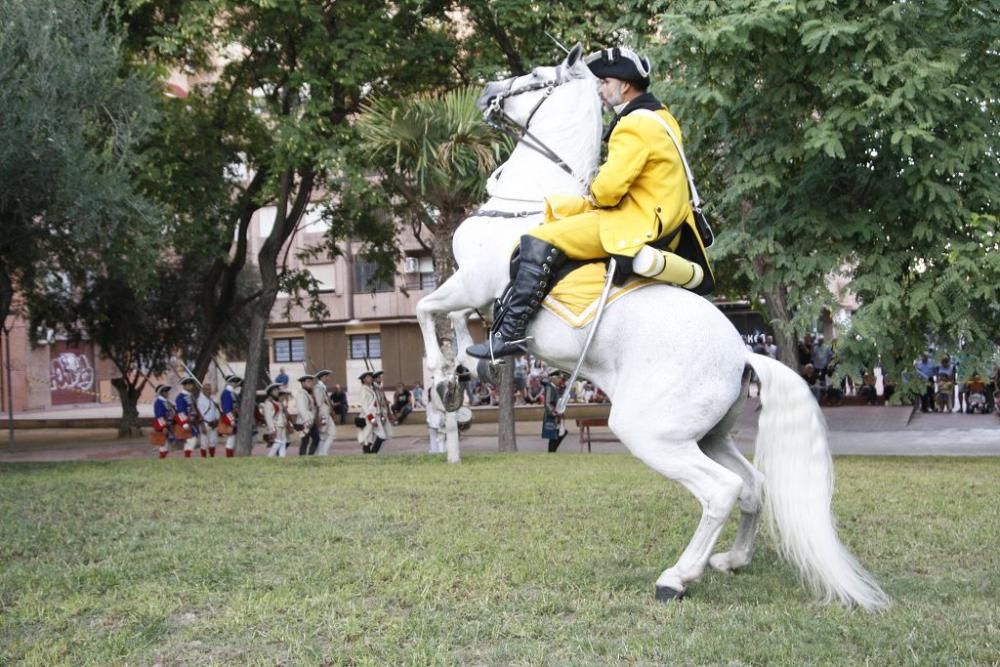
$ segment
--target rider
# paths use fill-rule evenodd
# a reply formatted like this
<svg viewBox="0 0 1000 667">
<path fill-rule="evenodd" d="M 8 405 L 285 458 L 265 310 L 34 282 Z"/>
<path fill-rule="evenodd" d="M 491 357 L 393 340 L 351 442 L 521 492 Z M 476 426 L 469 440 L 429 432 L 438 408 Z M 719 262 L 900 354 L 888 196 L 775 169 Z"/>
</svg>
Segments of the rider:
<svg viewBox="0 0 1000 667">
<path fill-rule="evenodd" d="M 618 114 L 604 135 L 608 143 L 607 158 L 592 181 L 586 197 L 558 195 L 546 197 L 546 223 L 521 236 L 517 271 L 501 298 L 489 339 L 466 349 L 470 356 L 487 359 L 525 353 L 525 329 L 539 308 L 553 280 L 553 274 L 568 260 L 593 260 L 614 256 L 625 277 L 631 272 L 698 291 L 711 285 L 711 273 L 699 240 L 687 254 L 702 260 L 694 263 L 670 251 L 696 237 L 686 173 L 679 152 L 662 124 L 655 118 L 636 110 L 650 110 L 671 126 L 676 137 L 680 138 L 680 126 L 667 109 L 647 89 L 650 83 L 650 61 L 625 47 L 614 47 L 589 55 L 586 61 L 592 73 L 600 79 L 600 94 L 604 103 Z M 652 247 L 658 240 L 663 248 Z"/>
</svg>

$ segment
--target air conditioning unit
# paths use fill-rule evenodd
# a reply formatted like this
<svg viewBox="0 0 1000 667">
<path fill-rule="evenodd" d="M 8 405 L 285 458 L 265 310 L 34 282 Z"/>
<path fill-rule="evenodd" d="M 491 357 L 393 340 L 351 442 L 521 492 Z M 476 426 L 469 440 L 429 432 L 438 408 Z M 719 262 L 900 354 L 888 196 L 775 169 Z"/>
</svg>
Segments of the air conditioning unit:
<svg viewBox="0 0 1000 667">
<path fill-rule="evenodd" d="M 404 273 L 419 273 L 419 259 L 416 257 L 404 257 Z"/>
</svg>

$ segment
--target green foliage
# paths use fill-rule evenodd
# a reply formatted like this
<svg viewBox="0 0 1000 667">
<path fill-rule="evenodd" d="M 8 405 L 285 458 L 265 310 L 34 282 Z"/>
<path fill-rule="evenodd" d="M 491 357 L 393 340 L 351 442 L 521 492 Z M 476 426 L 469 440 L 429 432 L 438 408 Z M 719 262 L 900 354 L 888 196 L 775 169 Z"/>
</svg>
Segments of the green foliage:
<svg viewBox="0 0 1000 667">
<path fill-rule="evenodd" d="M 68 0 L 1 0 L 0 5 L 0 214 L 0 316 L 6 316 L 11 284 L 30 292 L 33 282 L 86 265 L 96 268 L 111 262 L 137 282 L 148 276 L 158 224 L 155 212 L 135 191 L 134 176 L 140 162 L 135 150 L 153 117 L 150 84 L 140 73 L 122 74 L 119 38 L 109 29 L 98 4 Z"/>
<path fill-rule="evenodd" d="M 720 274 L 736 274 L 733 289 L 756 297 L 779 288 L 787 290 L 799 331 L 811 327 L 818 309 L 833 303 L 824 283 L 831 273 L 846 273 L 861 305 L 845 335 L 866 340 L 864 354 L 852 360 L 857 366 L 883 362 L 896 370 L 909 364 L 929 342 L 985 358 L 1000 338 L 996 286 L 999 282 L 996 243 L 1000 183 L 997 160 L 1000 71 L 996 47 L 999 16 L 995 3 L 934 0 L 918 3 L 860 0 L 838 3 L 783 0 L 671 3 L 663 21 L 665 41 L 653 54 L 666 79 L 656 85 L 681 118 L 699 180 L 722 231 L 717 257 Z M 857 346 L 846 342 L 844 351 L 861 354 Z"/>
<path fill-rule="evenodd" d="M 695 529 L 701 506 L 685 491 L 627 455 L 469 455 L 457 467 L 430 456 L 182 460 L 0 465 L 0 663 L 23 665 L 593 665 L 887 665 L 992 664 L 998 652 L 996 625 L 996 554 L 1000 552 L 995 490 L 1000 459 L 838 457 L 835 505 L 841 537 L 893 597 L 893 607 L 877 615 L 817 605 L 763 535 L 750 567 L 738 576 L 707 572 L 680 604 L 655 602 L 654 579 L 677 557 Z M 723 545 L 733 539 L 736 513 L 722 535 Z"/>
</svg>

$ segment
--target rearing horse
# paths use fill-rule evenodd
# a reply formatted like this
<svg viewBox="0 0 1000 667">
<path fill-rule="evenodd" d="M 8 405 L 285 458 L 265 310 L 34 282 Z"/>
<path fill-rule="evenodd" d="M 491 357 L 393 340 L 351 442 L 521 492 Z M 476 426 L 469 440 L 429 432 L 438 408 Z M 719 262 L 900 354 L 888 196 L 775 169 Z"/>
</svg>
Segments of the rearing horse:
<svg viewBox="0 0 1000 667">
<path fill-rule="evenodd" d="M 749 565 L 761 510 L 766 510 L 782 554 L 797 567 L 806 582 L 824 599 L 874 609 L 888 604 L 887 596 L 838 539 L 831 508 L 833 475 L 823 416 L 807 385 L 795 372 L 769 357 L 749 353 L 734 326 L 711 302 L 681 288 L 659 283 L 633 291 L 607 306 L 580 373 L 600 386 L 612 400 L 608 426 L 632 453 L 656 471 L 686 487 L 702 505 L 701 521 L 679 560 L 656 579 L 657 599 L 677 598 L 709 565 L 726 572 Z M 507 285 L 510 253 L 525 230 L 542 223 L 543 197 L 551 193 L 583 193 L 598 164 L 601 128 L 601 107 L 596 80 L 582 61 L 578 44 L 562 63 L 487 86 L 479 105 L 521 127 L 522 137 L 508 161 L 489 179 L 489 199 L 480 212 L 464 221 L 452 239 L 459 270 L 416 307 L 434 382 L 454 383 L 453 368 L 438 346 L 433 324 L 434 314 L 448 314 L 457 334 L 458 361 L 476 367 L 462 352 L 472 341 L 465 322 L 472 309 L 487 309 Z M 528 329 L 530 352 L 559 368 L 572 368 L 580 357 L 587 330 L 574 328 L 543 308 Z M 754 467 L 737 449 L 729 433 L 744 404 L 750 367 L 761 377 L 761 410 Z M 722 529 L 736 503 L 740 509 L 738 533 L 730 551 L 711 554 Z M 457 441 L 449 442 L 449 461 L 458 461 Z"/>
</svg>

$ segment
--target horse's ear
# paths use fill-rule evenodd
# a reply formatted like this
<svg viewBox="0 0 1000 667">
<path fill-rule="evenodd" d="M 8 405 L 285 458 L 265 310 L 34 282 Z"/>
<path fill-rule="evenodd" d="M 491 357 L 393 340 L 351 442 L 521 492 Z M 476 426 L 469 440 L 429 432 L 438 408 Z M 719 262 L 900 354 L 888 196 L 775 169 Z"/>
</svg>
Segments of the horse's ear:
<svg viewBox="0 0 1000 667">
<path fill-rule="evenodd" d="M 582 55 L 583 47 L 581 43 L 577 42 L 569 51 L 566 58 L 566 66 L 571 67 L 575 65 Z"/>
</svg>

